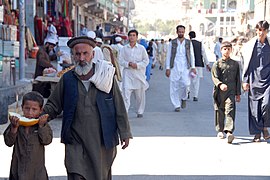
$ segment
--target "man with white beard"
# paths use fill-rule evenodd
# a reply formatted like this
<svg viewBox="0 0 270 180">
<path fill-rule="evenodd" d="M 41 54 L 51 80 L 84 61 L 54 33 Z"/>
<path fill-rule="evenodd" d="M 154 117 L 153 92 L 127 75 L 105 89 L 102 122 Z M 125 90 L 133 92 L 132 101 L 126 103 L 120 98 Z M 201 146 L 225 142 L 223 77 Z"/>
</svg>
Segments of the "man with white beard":
<svg viewBox="0 0 270 180">
<path fill-rule="evenodd" d="M 195 63 L 194 53 L 193 46 L 190 40 L 184 37 L 185 31 L 185 26 L 179 24 L 176 28 L 176 32 L 178 37 L 172 40 L 169 44 L 166 61 L 166 75 L 170 80 L 170 98 L 173 105 L 175 109 L 175 112 L 180 112 L 180 98 L 181 100 L 181 108 L 186 108 L 187 93 L 187 88 L 190 84 L 190 80 L 189 77 L 190 73 L 196 74 Z"/>
<path fill-rule="evenodd" d="M 114 71 L 103 71 L 99 74 L 103 66 L 99 66 L 101 62 L 106 67 L 103 69 L 107 69 L 106 61 L 93 62 L 95 42 L 93 39 L 86 36 L 72 38 L 67 44 L 72 50 L 74 56 L 75 68 L 65 73 L 62 77 L 49 98 L 44 108 L 44 113 L 49 114 L 50 119 L 54 118 L 63 111 L 63 118 L 61 134 L 61 142 L 65 144 L 65 164 L 67 172 L 68 180 L 83 179 L 108 180 L 112 178 L 111 171 L 111 167 L 116 156 L 116 147 L 119 143 L 119 135 L 121 141 L 122 149 L 128 147 L 130 138 L 132 137 L 127 114 L 121 93 L 114 78 Z M 93 77 L 107 81 L 113 81 L 110 91 L 106 92 L 97 85 L 92 79 Z"/>
</svg>

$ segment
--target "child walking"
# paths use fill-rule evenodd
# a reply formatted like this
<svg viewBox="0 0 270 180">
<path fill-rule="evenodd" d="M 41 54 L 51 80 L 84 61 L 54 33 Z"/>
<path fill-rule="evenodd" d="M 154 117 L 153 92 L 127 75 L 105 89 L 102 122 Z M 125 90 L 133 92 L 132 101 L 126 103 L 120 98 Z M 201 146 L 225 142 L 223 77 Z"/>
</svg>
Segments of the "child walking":
<svg viewBox="0 0 270 180">
<path fill-rule="evenodd" d="M 15 116 L 9 116 L 10 124 L 7 128 L 4 133 L 4 140 L 6 145 L 10 147 L 14 145 L 13 150 L 9 179 L 12 180 L 48 180 L 47 172 L 45 166 L 45 154 L 44 145 L 47 145 L 51 143 L 53 138 L 52 131 L 47 121 L 48 115 L 44 115 L 40 116 L 43 109 L 44 100 L 41 94 L 37 92 L 29 92 L 23 96 L 22 105 L 23 117 L 30 118 L 39 119 L 38 124 L 31 126 L 19 126 L 19 118 Z"/>
<path fill-rule="evenodd" d="M 215 121 L 216 131 L 218 132 L 217 137 L 222 139 L 227 137 L 227 143 L 232 143 L 234 139 L 233 133 L 235 128 L 235 109 L 236 111 L 235 101 L 240 102 L 241 89 L 240 74 L 240 70 L 238 62 L 235 61 L 230 58 L 230 55 L 232 51 L 232 44 L 226 41 L 221 44 L 221 48 L 222 58 L 218 59 L 214 64 L 211 71 L 213 83 L 214 83 L 214 101 L 215 117 Z"/>
</svg>

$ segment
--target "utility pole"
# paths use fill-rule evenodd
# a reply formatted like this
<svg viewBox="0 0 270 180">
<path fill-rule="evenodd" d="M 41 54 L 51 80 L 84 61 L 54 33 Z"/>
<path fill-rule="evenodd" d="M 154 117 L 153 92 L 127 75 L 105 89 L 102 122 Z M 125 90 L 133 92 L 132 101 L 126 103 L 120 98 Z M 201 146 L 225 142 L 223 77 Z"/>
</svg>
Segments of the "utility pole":
<svg viewBox="0 0 270 180">
<path fill-rule="evenodd" d="M 267 0 L 264 0 L 264 20 L 266 20 L 266 8 Z"/>
<path fill-rule="evenodd" d="M 19 37 L 20 41 L 19 58 L 19 79 L 21 80 L 25 78 L 25 42 L 24 44 L 25 40 L 25 4 L 24 0 L 20 0 L 19 3 L 19 22 L 20 38 Z"/>
<path fill-rule="evenodd" d="M 130 16 L 130 0 L 128 0 L 128 5 L 127 9 L 128 7 L 127 12 L 127 33 L 129 31 L 129 27 L 130 19 L 129 20 Z"/>
</svg>

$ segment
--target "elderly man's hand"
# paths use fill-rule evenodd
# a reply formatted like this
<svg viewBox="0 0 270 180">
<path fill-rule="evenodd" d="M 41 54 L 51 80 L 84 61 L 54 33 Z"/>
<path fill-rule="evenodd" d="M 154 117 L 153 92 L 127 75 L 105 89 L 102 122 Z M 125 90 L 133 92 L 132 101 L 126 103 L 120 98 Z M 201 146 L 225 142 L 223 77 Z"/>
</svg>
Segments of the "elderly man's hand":
<svg viewBox="0 0 270 180">
<path fill-rule="evenodd" d="M 128 147 L 129 143 L 129 138 L 127 138 L 122 140 L 121 141 L 122 149 L 124 149 Z"/>
</svg>

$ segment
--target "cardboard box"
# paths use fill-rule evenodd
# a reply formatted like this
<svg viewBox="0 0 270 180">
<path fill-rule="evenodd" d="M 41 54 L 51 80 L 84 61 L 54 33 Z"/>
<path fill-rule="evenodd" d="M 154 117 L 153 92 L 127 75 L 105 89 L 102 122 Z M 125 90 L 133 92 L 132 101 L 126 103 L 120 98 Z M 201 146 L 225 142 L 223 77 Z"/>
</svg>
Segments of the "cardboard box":
<svg viewBox="0 0 270 180">
<path fill-rule="evenodd" d="M 20 46 L 19 41 L 3 41 L 3 56 L 14 57 L 19 57 L 19 48 Z"/>
</svg>

